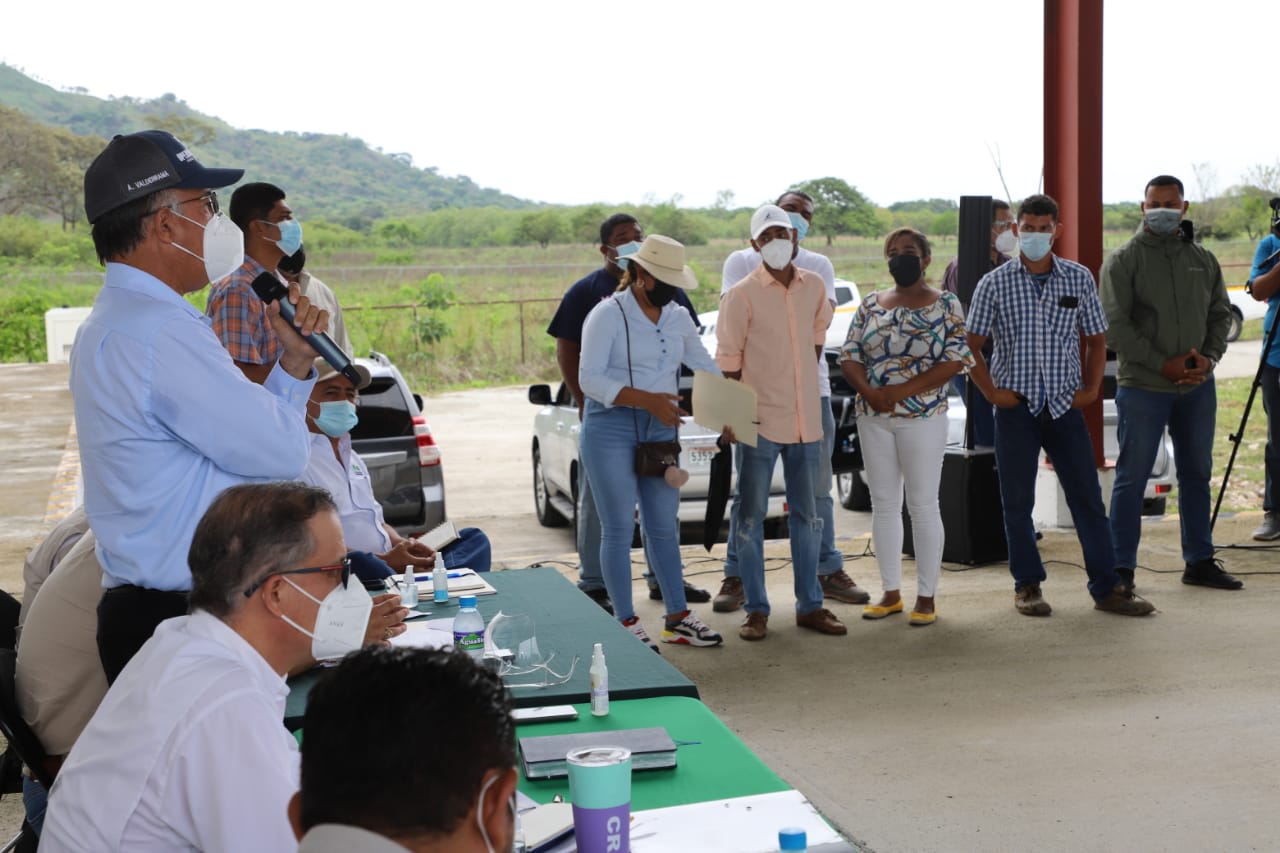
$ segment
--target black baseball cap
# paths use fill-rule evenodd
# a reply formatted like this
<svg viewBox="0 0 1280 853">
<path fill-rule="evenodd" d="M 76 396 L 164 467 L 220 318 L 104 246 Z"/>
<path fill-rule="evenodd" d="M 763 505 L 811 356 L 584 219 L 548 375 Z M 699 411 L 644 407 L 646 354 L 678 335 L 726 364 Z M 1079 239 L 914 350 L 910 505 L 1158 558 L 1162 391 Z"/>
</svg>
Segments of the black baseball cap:
<svg viewBox="0 0 1280 853">
<path fill-rule="evenodd" d="M 134 200 L 167 188 L 221 188 L 237 182 L 245 174 L 243 169 L 206 168 L 200 164 L 182 142 L 166 131 L 147 130 L 138 133 L 115 136 L 87 169 L 84 180 L 85 194 L 84 206 L 88 220 L 92 224 L 103 215 Z"/>
</svg>

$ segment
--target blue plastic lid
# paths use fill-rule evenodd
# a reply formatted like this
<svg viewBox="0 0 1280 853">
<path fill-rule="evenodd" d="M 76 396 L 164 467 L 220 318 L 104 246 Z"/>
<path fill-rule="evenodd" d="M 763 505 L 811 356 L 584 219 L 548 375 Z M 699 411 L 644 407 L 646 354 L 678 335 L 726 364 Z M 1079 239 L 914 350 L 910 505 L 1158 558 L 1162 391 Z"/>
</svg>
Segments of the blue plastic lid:
<svg viewBox="0 0 1280 853">
<path fill-rule="evenodd" d="M 780 850 L 798 850 L 803 851 L 807 849 L 807 835 L 804 829 L 797 827 L 784 827 L 778 831 L 778 840 Z"/>
<path fill-rule="evenodd" d="M 459 596 L 459 606 L 463 608 L 476 606 L 476 596 L 472 595 Z"/>
</svg>

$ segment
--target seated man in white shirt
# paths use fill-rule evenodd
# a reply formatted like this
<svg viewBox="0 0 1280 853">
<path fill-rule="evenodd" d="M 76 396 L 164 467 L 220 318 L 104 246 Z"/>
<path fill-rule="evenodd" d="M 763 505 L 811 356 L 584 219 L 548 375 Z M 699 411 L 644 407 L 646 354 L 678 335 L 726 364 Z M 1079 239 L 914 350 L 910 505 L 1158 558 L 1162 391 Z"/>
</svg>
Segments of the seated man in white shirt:
<svg viewBox="0 0 1280 853">
<path fill-rule="evenodd" d="M 310 460 L 300 480 L 325 489 L 334 497 L 348 547 L 353 551 L 372 553 L 390 568 L 384 569 L 374 560 L 357 560 L 353 567 L 362 580 L 377 579 L 373 572 L 401 572 L 411 564 L 418 570 L 429 570 L 435 565 L 436 553 L 423 543 L 402 536 L 385 521 L 381 506 L 375 497 L 367 466 L 352 448 L 350 431 L 358 421 L 356 405 L 359 391 L 372 381 L 363 365 L 354 365 L 362 380 L 359 389 L 322 359 L 316 359 L 318 377 L 307 405 L 307 426 L 312 433 Z M 441 550 L 446 568 L 468 567 L 478 572 L 489 571 L 491 561 L 491 547 L 487 536 L 477 528 L 461 528 L 456 540 Z"/>
<path fill-rule="evenodd" d="M 366 649 L 347 658 L 309 693 L 302 747 L 300 789 L 289 804 L 289 817 L 300 840 L 299 853 L 405 853 L 444 853 L 448 851 L 511 851 L 515 829 L 513 800 L 517 782 L 515 735 L 509 698 L 500 677 L 459 652 L 397 647 Z M 403 791 L 415 792 L 408 802 Z"/>
<path fill-rule="evenodd" d="M 281 723 L 288 691 L 284 676 L 317 660 L 338 657 L 361 646 L 369 629 L 382 638 L 394 635 L 405 611 L 397 607 L 377 609 L 359 582 L 348 581 L 347 551 L 333 502 L 324 491 L 295 482 L 236 485 L 220 493 L 195 529 L 188 559 L 193 581 L 189 615 L 166 620 L 123 670 L 72 749 L 51 790 L 41 841 L 41 851 L 290 850 L 295 840 L 284 811 L 298 784 L 298 744 Z"/>
</svg>

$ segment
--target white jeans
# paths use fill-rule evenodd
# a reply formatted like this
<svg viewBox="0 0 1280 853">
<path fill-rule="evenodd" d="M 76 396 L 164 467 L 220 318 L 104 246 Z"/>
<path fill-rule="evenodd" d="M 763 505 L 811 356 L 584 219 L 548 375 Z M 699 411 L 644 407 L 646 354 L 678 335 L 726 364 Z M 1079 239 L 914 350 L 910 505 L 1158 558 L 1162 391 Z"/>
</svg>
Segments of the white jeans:
<svg viewBox="0 0 1280 853">
<path fill-rule="evenodd" d="M 858 430 L 873 509 L 873 539 L 884 590 L 900 590 L 902 583 L 901 559 L 903 538 L 902 503 L 905 483 L 906 499 L 911 518 L 917 574 L 917 595 L 932 598 L 937 588 L 944 542 L 944 533 L 938 498 L 942 464 L 946 445 L 948 422 L 944 412 L 933 416 L 916 418 L 862 415 L 858 417 Z"/>
</svg>

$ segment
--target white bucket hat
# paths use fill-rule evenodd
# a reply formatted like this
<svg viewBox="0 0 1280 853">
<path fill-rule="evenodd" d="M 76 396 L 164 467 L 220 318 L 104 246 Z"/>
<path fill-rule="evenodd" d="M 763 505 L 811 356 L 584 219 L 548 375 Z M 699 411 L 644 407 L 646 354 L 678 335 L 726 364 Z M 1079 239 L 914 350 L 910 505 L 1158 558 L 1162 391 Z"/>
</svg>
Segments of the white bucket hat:
<svg viewBox="0 0 1280 853">
<path fill-rule="evenodd" d="M 628 257 L 630 261 L 639 265 L 661 282 L 686 290 L 697 289 L 698 281 L 692 270 L 685 263 L 685 247 L 677 241 L 663 235 L 651 235 L 646 237 L 638 251 Z"/>
</svg>

